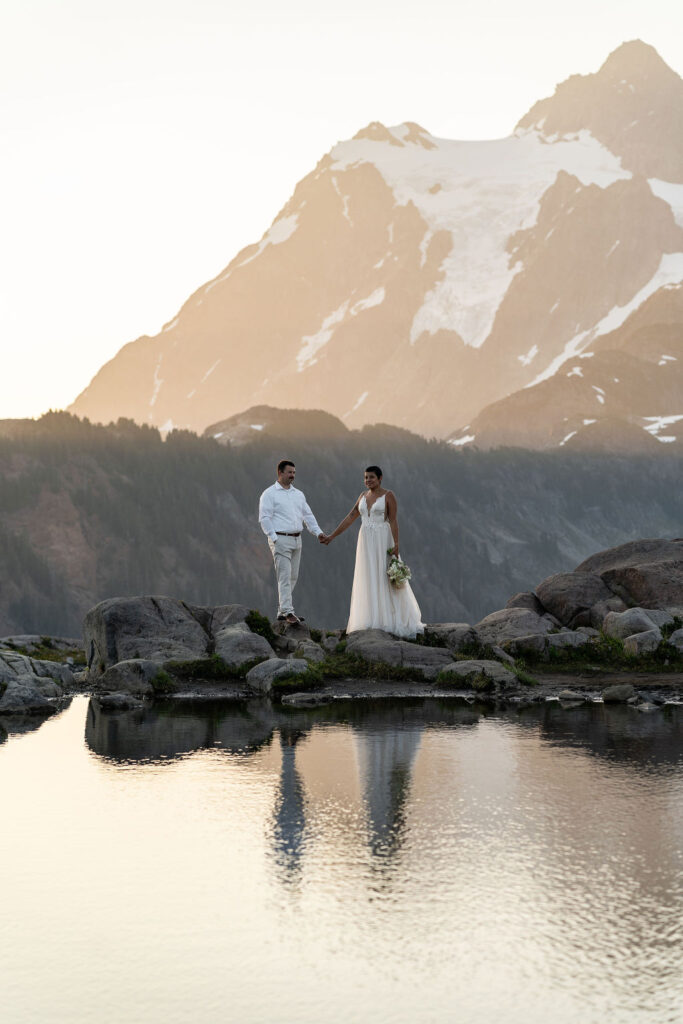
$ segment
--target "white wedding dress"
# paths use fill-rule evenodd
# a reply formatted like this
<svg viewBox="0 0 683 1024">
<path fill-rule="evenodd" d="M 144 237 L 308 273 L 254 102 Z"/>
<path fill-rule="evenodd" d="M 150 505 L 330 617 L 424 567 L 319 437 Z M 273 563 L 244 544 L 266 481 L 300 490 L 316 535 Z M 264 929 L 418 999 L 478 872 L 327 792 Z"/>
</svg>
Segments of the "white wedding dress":
<svg viewBox="0 0 683 1024">
<path fill-rule="evenodd" d="M 413 637 L 424 631 L 420 609 L 408 582 L 398 589 L 391 584 L 387 575 L 388 559 L 387 550 L 395 547 L 390 526 L 386 519 L 386 507 L 385 494 L 377 499 L 369 510 L 364 494 L 358 505 L 361 521 L 357 545 L 355 566 L 347 633 L 372 628 L 381 629 L 400 637 Z"/>
</svg>

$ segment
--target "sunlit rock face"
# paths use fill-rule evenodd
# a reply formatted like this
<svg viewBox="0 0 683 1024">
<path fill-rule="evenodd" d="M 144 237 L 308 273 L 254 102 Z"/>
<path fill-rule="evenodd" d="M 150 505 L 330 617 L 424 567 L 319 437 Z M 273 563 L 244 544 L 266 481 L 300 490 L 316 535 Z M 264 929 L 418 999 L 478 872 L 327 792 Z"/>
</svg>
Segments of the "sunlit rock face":
<svg viewBox="0 0 683 1024">
<path fill-rule="evenodd" d="M 656 454 L 661 453 L 679 454 L 683 449 L 683 285 L 671 285 L 661 288 L 632 312 L 621 326 L 595 339 L 583 352 L 566 360 L 553 375 L 490 405 L 449 439 L 459 448 L 473 443 L 482 448 L 510 445 L 536 449 L 566 447 L 574 450 Z"/>
<path fill-rule="evenodd" d="M 374 122 L 350 140 L 337 144 L 300 184 L 259 243 L 242 250 L 216 278 L 200 288 L 159 335 L 130 343 L 102 368 L 71 409 L 101 422 L 123 416 L 169 429 L 173 426 L 203 430 L 254 405 L 325 410 L 352 427 L 382 421 L 432 435 L 455 437 L 460 444 L 479 443 L 470 424 L 487 406 L 533 383 L 569 372 L 567 362 L 619 327 L 654 296 L 683 281 L 683 82 L 648 45 L 633 41 L 618 48 L 595 75 L 570 77 L 551 97 L 536 104 L 508 138 L 487 142 L 440 140 L 412 121 L 392 128 Z"/>
</svg>

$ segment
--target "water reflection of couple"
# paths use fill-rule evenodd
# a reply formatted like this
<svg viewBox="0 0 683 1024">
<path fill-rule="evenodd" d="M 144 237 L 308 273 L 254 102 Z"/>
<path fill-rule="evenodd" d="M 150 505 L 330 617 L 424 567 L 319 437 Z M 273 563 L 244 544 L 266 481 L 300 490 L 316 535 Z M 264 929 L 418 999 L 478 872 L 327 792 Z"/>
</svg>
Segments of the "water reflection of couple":
<svg viewBox="0 0 683 1024">
<path fill-rule="evenodd" d="M 399 535 L 396 497 L 393 492 L 382 487 L 382 472 L 379 466 L 369 466 L 364 473 L 365 488 L 348 514 L 329 536 L 321 530 L 302 492 L 293 486 L 296 470 L 291 460 L 282 460 L 277 466 L 277 481 L 262 493 L 259 506 L 259 522 L 268 539 L 274 563 L 278 586 L 278 618 L 295 625 L 302 620 L 295 615 L 292 595 L 298 576 L 301 553 L 301 536 L 304 526 L 324 545 L 328 545 L 359 518 L 361 523 L 356 552 L 356 559 L 347 632 L 373 628 L 383 629 L 397 636 L 412 637 L 423 631 L 420 609 L 408 582 L 399 587 L 391 584 L 387 575 L 388 553 L 399 557 Z"/>
</svg>

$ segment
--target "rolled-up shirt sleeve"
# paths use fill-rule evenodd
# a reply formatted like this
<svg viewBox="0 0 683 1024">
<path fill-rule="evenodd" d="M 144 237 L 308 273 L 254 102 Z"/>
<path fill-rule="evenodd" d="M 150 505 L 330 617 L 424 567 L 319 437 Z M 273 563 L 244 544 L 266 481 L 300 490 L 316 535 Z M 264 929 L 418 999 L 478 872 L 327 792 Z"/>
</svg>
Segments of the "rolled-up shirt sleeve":
<svg viewBox="0 0 683 1024">
<path fill-rule="evenodd" d="M 273 503 L 271 494 L 268 489 L 262 493 L 259 503 L 259 522 L 264 533 L 268 538 L 274 541 L 278 538 L 276 532 L 273 522 Z"/>
<path fill-rule="evenodd" d="M 315 536 L 320 536 L 323 532 L 316 520 L 306 500 L 304 498 L 302 508 L 302 519 L 307 529 Z"/>
</svg>

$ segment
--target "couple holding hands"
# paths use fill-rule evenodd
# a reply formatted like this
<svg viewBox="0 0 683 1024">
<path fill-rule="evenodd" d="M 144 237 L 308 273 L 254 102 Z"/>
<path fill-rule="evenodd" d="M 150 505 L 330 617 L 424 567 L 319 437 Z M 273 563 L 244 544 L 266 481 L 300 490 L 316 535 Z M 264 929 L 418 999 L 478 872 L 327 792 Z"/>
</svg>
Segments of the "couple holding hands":
<svg viewBox="0 0 683 1024">
<path fill-rule="evenodd" d="M 329 536 L 321 530 L 302 492 L 294 487 L 296 468 L 291 460 L 278 462 L 276 482 L 262 493 L 259 504 L 259 522 L 267 537 L 273 557 L 278 587 L 278 618 L 296 626 L 302 620 L 295 615 L 292 595 L 298 576 L 302 545 L 301 536 L 304 526 L 324 545 L 328 545 L 359 518 L 361 522 L 358 540 L 347 633 L 374 627 L 402 637 L 414 637 L 424 629 L 420 610 L 409 584 L 393 585 L 387 574 L 388 556 L 399 557 L 399 536 L 396 499 L 393 492 L 382 488 L 382 471 L 377 465 L 369 466 L 364 473 L 365 488 L 348 514 Z"/>
</svg>

